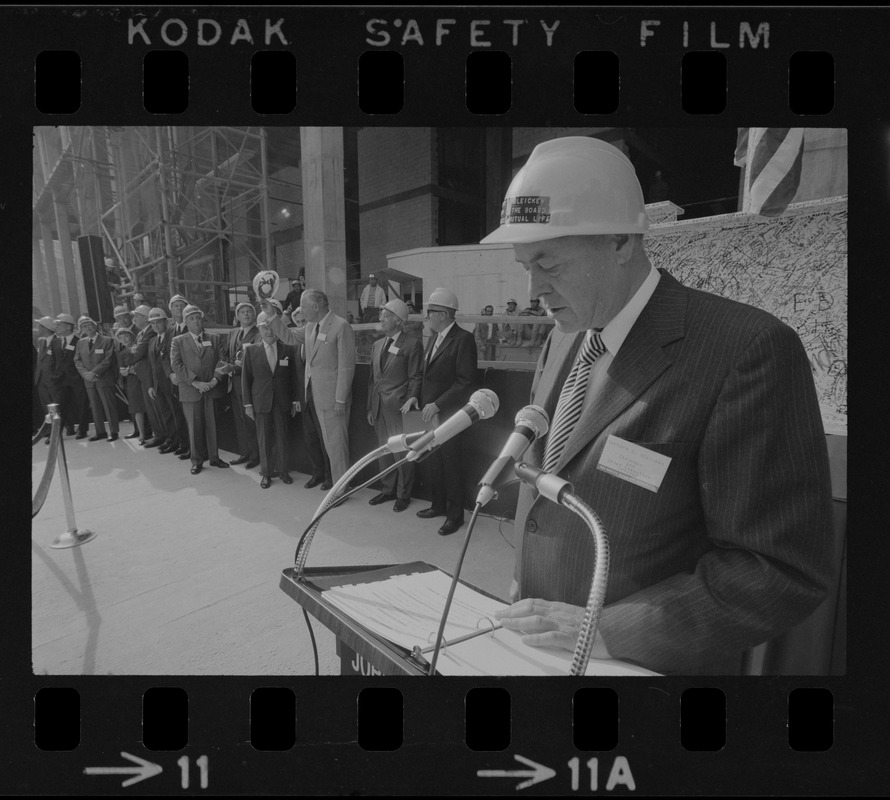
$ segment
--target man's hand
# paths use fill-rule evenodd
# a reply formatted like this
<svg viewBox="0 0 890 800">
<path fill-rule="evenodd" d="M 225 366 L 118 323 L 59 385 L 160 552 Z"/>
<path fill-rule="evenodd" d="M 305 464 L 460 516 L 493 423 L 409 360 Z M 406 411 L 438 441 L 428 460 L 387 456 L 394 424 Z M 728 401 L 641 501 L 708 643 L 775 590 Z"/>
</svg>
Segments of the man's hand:
<svg viewBox="0 0 890 800">
<path fill-rule="evenodd" d="M 155 391 L 154 387 L 150 387 L 146 390 L 148 394 L 151 399 L 155 400 L 157 396 L 156 389 Z"/>
<path fill-rule="evenodd" d="M 290 414 L 293 419 L 300 410 L 300 405 L 299 401 L 293 401 Z"/>
<path fill-rule="evenodd" d="M 90 382 L 94 382 L 98 380 L 93 371 L 89 371 L 84 374 L 84 378 Z"/>
<path fill-rule="evenodd" d="M 408 412 L 419 405 L 415 397 L 409 397 L 406 401 L 402 406 L 400 410 L 403 415 Z"/>
<path fill-rule="evenodd" d="M 170 378 L 173 385 L 177 386 L 180 384 L 180 380 L 178 376 L 174 373 L 170 373 Z"/>
<path fill-rule="evenodd" d="M 430 422 L 440 410 L 436 403 L 428 403 L 422 410 L 422 420 L 425 422 Z"/>
<path fill-rule="evenodd" d="M 202 381 L 196 380 L 192 384 L 199 392 L 204 393 L 208 391 L 211 388 L 209 382 Z"/>
<path fill-rule="evenodd" d="M 252 406 L 245 406 L 245 413 L 250 419 L 255 421 L 255 414 L 254 410 Z"/>
<path fill-rule="evenodd" d="M 346 404 L 335 401 L 334 412 L 339 415 L 344 415 L 346 412 Z"/>
<path fill-rule="evenodd" d="M 374 424 L 374 417 L 372 412 L 368 410 L 367 415 L 367 420 L 369 424 L 369 425 L 373 426 Z"/>
<path fill-rule="evenodd" d="M 504 628 L 515 630 L 524 634 L 522 642 L 531 646 L 557 647 L 569 650 L 574 650 L 583 620 L 585 608 L 564 603 L 531 598 L 527 598 L 519 601 L 505 609 L 495 612 L 494 616 Z M 601 637 L 598 632 L 591 653 L 591 658 L 606 659 L 611 658 Z"/>
<path fill-rule="evenodd" d="M 275 314 L 275 310 L 273 306 L 269 302 L 267 298 L 260 298 L 260 304 L 261 310 L 269 316 Z"/>
</svg>

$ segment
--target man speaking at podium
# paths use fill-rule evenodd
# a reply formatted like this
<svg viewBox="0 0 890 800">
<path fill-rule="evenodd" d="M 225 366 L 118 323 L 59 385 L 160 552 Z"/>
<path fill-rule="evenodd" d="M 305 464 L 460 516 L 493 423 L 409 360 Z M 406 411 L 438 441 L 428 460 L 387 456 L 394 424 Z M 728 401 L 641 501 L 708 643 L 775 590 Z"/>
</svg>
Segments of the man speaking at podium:
<svg viewBox="0 0 890 800">
<path fill-rule="evenodd" d="M 548 410 L 550 432 L 530 449 L 527 461 L 572 483 L 575 493 L 599 515 L 610 538 L 611 562 L 607 594 L 591 656 L 633 662 L 662 673 L 739 674 L 743 651 L 781 633 L 809 615 L 824 598 L 831 577 L 831 500 L 826 444 L 808 357 L 795 331 L 764 311 L 681 285 L 669 272 L 652 267 L 642 245 L 648 224 L 639 183 L 630 160 L 615 147 L 590 137 L 568 137 L 539 144 L 508 188 L 499 227 L 482 243 L 512 243 L 516 259 L 528 273 L 529 296 L 538 298 L 557 327 L 543 347 L 533 382 L 532 402 Z M 578 516 L 522 486 L 515 521 L 520 536 L 511 600 L 518 601 L 499 615 L 504 626 L 524 632 L 526 644 L 574 648 L 588 596 L 595 554 L 588 528 Z"/>
</svg>

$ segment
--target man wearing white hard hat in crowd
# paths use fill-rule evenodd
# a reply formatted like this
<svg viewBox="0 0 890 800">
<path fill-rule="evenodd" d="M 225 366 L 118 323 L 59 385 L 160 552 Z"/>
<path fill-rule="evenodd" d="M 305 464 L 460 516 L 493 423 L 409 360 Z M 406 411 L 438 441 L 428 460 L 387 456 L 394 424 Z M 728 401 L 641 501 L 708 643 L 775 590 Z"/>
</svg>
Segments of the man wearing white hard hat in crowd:
<svg viewBox="0 0 890 800">
<path fill-rule="evenodd" d="M 174 333 L 169 326 L 166 312 L 161 308 L 153 308 L 149 313 L 149 322 L 156 335 L 151 339 L 148 350 L 151 384 L 148 393 L 153 401 L 166 433 L 166 441 L 157 449 L 160 454 L 173 453 L 183 460 L 189 458 L 190 447 L 187 423 L 184 416 L 181 405 L 174 397 L 178 392 L 171 379 L 172 368 L 170 358 Z"/>
<path fill-rule="evenodd" d="M 34 373 L 33 384 L 37 391 L 39 402 L 45 413 L 48 413 L 48 405 L 56 402 L 56 391 L 52 381 L 52 367 L 53 363 L 52 350 L 52 343 L 55 337 L 56 321 L 52 316 L 45 316 L 34 320 L 38 327 L 37 353 Z M 49 443 L 49 433 L 44 440 Z"/>
<path fill-rule="evenodd" d="M 228 390 L 231 395 L 231 403 L 238 446 L 239 457 L 231 462 L 232 465 L 245 464 L 245 469 L 252 469 L 260 463 L 260 457 L 256 425 L 253 418 L 245 414 L 241 381 L 243 346 L 259 340 L 260 334 L 258 328 L 256 311 L 253 305 L 247 302 L 238 302 L 234 313 L 240 326 L 229 332 L 226 347 L 226 355 L 228 378 Z"/>
<path fill-rule="evenodd" d="M 133 324 L 132 315 L 128 308 L 124 305 L 119 305 L 114 308 L 113 314 L 116 324 L 123 328 L 133 329 L 134 337 L 138 331 L 133 328 Z"/>
<path fill-rule="evenodd" d="M 355 363 L 354 332 L 345 319 L 330 310 L 327 295 L 319 290 L 307 289 L 301 297 L 300 309 L 308 324 L 305 328 L 288 328 L 279 316 L 273 315 L 271 304 L 265 300 L 261 301 L 271 328 L 284 343 L 298 347 L 305 344 L 304 396 L 305 402 L 304 426 L 311 425 L 323 441 L 324 459 L 324 477 L 318 473 L 319 464 L 313 464 L 313 475 L 305 485 L 308 489 L 320 484 L 325 492 L 347 471 L 349 464 L 348 428 Z"/>
<path fill-rule="evenodd" d="M 75 357 L 75 365 L 83 380 L 92 411 L 96 431 L 89 441 L 106 439 L 110 442 L 118 440 L 119 424 L 116 395 L 114 390 L 116 381 L 115 347 L 112 338 L 98 333 L 97 323 L 88 316 L 82 316 L 79 321 L 81 336 L 76 346 Z M 110 432 L 104 428 L 107 420 Z"/>
<path fill-rule="evenodd" d="M 188 305 L 183 310 L 183 317 L 189 332 L 173 338 L 171 349 L 171 366 L 178 379 L 179 394 L 189 431 L 190 442 L 191 474 L 201 473 L 205 460 L 212 466 L 228 468 L 229 464 L 220 458 L 218 451 L 214 399 L 221 394 L 220 384 L 223 378 L 216 374 L 216 368 L 225 361 L 225 342 L 222 336 L 206 333 L 203 328 L 203 311 L 195 305 Z"/>
<path fill-rule="evenodd" d="M 169 300 L 168 307 L 172 318 L 170 326 L 173 331 L 174 338 L 188 331 L 183 318 L 183 311 L 189 304 L 188 300 L 181 294 L 176 294 Z"/>
<path fill-rule="evenodd" d="M 408 307 L 402 300 L 395 298 L 384 305 L 379 311 L 379 328 L 384 336 L 373 343 L 369 375 L 367 415 L 369 424 L 374 426 L 379 445 L 385 444 L 389 438 L 403 433 L 403 422 L 401 408 L 408 398 L 416 393 L 422 377 L 423 351 L 420 341 L 407 335 L 404 330 L 409 313 Z M 368 502 L 374 506 L 393 499 L 393 511 L 403 512 L 410 503 L 414 477 L 414 462 L 404 464 L 381 479 L 381 491 Z M 393 455 L 387 454 L 379 459 L 379 470 L 384 471 L 394 460 Z"/>
<path fill-rule="evenodd" d="M 52 380 L 60 410 L 61 421 L 67 435 L 74 435 L 75 431 L 74 424 L 78 424 L 76 439 L 82 439 L 88 436 L 90 410 L 83 379 L 75 364 L 76 345 L 79 339 L 75 332 L 76 322 L 73 316 L 63 313 L 56 317 L 56 337 L 52 340 L 50 348 L 52 355 Z"/>
<path fill-rule="evenodd" d="M 467 403 L 472 393 L 478 361 L 474 335 L 456 325 L 455 318 L 458 307 L 458 298 L 451 290 L 437 287 L 430 295 L 427 305 L 428 323 L 432 333 L 429 339 L 424 357 L 421 383 L 403 404 L 401 411 L 405 413 L 416 407 L 421 409 L 423 420 L 428 423 L 445 420 Z M 425 519 L 445 516 L 445 521 L 437 533 L 443 536 L 453 534 L 463 525 L 466 501 L 462 453 L 464 435 L 462 432 L 433 450 L 427 461 L 433 504 L 428 508 L 417 512 L 418 517 Z"/>
<path fill-rule="evenodd" d="M 386 303 L 386 294 L 383 288 L 378 285 L 376 274 L 372 273 L 368 277 L 369 282 L 363 289 L 359 302 L 361 318 L 362 323 L 371 323 L 376 322 L 380 308 Z"/>
<path fill-rule="evenodd" d="M 243 397 L 245 415 L 255 423 L 259 446 L 261 488 L 268 489 L 274 477 L 279 477 L 284 484 L 292 484 L 292 479 L 287 470 L 287 421 L 289 416 L 293 418 L 300 409 L 296 348 L 281 342 L 270 326 L 268 316 L 262 311 L 256 321 L 260 339 L 244 346 L 241 378 L 242 386 L 238 396 Z"/>
<path fill-rule="evenodd" d="M 591 656 L 625 660 L 665 674 L 738 674 L 744 651 L 790 628 L 811 613 L 824 598 L 831 575 L 831 501 L 826 444 L 809 362 L 796 332 L 762 310 L 682 286 L 668 271 L 653 268 L 642 245 L 649 226 L 633 164 L 620 150 L 595 138 L 571 137 L 539 144 L 507 190 L 500 226 L 482 242 L 513 243 L 515 258 L 527 274 L 530 297 L 537 297 L 556 325 L 541 353 L 530 399 L 550 414 L 550 431 L 528 451 L 527 462 L 573 483 L 575 493 L 599 515 L 611 540 L 609 583 Z M 513 593 L 519 601 L 499 615 L 502 625 L 522 631 L 527 644 L 575 648 L 596 557 L 591 536 L 580 517 L 522 486 L 515 519 L 519 541 Z"/>
</svg>

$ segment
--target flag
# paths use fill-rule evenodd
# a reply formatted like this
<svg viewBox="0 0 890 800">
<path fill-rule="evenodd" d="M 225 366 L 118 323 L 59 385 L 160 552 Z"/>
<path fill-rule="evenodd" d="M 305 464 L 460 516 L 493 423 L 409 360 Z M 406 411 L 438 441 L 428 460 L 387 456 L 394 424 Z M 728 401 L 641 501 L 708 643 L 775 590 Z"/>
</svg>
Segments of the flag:
<svg viewBox="0 0 890 800">
<path fill-rule="evenodd" d="M 804 146 L 804 128 L 748 128 L 747 133 L 746 171 L 743 207 L 744 212 L 773 217 L 780 215 L 793 199 L 799 187 Z M 740 143 L 743 129 L 739 130 Z M 738 160 L 739 145 L 735 153 Z"/>
</svg>

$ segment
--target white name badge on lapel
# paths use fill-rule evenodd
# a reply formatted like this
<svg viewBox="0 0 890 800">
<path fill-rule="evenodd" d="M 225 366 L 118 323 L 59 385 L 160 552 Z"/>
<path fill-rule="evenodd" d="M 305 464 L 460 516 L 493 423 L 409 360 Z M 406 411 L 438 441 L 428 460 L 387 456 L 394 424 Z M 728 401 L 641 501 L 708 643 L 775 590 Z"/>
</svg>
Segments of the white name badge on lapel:
<svg viewBox="0 0 890 800">
<path fill-rule="evenodd" d="M 65 349 L 69 351 L 73 351 L 75 350 L 75 346 L 71 344 L 67 344 L 69 345 L 66 345 Z"/>
<path fill-rule="evenodd" d="M 657 493 L 672 458 L 647 449 L 641 446 L 610 434 L 597 466 L 598 469 Z"/>
<path fill-rule="evenodd" d="M 204 341 L 201 342 L 201 346 L 204 347 L 211 347 L 212 343 L 209 341 L 204 340 Z"/>
<path fill-rule="evenodd" d="M 288 366 L 289 362 L 289 360 L 286 356 L 285 358 L 279 360 L 279 366 Z"/>
<path fill-rule="evenodd" d="M 398 347 L 393 344 L 389 346 L 388 352 L 393 355 L 397 355 L 399 352 L 399 347 Z"/>
<path fill-rule="evenodd" d="M 104 354 L 104 349 L 100 348 L 96 348 L 94 351 L 94 353 L 99 354 Z"/>
<path fill-rule="evenodd" d="M 327 337 L 325 333 L 319 333 L 317 336 L 317 341 L 324 342 L 325 342 Z"/>
</svg>

